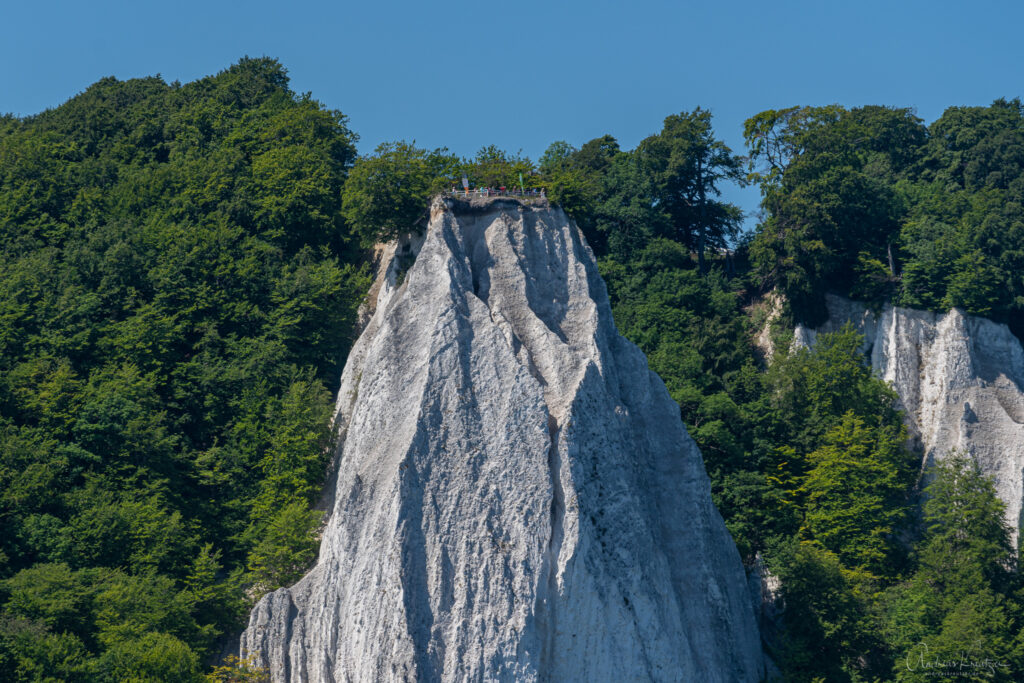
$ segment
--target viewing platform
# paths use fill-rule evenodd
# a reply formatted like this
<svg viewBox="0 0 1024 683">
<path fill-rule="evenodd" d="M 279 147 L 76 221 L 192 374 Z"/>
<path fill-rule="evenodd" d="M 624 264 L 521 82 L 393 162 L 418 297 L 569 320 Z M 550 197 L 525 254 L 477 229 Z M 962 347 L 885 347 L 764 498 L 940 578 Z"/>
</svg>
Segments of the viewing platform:
<svg viewBox="0 0 1024 683">
<path fill-rule="evenodd" d="M 440 195 L 446 199 L 453 199 L 468 203 L 473 206 L 479 206 L 492 203 L 494 200 L 509 199 L 528 205 L 539 206 L 548 206 L 549 202 L 544 189 L 534 189 L 518 190 L 494 188 L 480 188 L 472 190 L 451 190 L 445 191 Z"/>
</svg>

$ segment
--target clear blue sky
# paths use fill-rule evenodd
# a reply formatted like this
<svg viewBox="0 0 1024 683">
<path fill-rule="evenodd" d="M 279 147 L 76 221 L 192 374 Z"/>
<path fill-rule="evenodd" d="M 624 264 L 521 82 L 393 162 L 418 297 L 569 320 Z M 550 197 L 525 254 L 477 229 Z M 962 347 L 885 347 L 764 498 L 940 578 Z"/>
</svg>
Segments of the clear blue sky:
<svg viewBox="0 0 1024 683">
<path fill-rule="evenodd" d="M 444 146 L 464 156 L 489 143 L 538 158 L 549 143 L 562 138 L 576 145 L 608 132 L 627 149 L 659 129 L 665 115 L 702 106 L 713 111 L 717 131 L 736 151 L 742 151 L 742 122 L 757 111 L 800 104 L 884 104 L 913 107 L 929 122 L 950 105 L 989 104 L 994 98 L 1024 96 L 1024 3 L 919 1 L 802 2 L 658 2 L 654 1 L 442 2 L 379 0 L 320 2 L 235 2 L 55 1 L 4 2 L 0 14 L 0 110 L 25 116 L 58 105 L 103 76 L 129 78 L 160 73 L 167 81 L 188 81 L 223 69 L 244 55 L 277 57 L 289 70 L 293 88 L 346 113 L 365 153 L 384 140 L 407 139 L 426 147 Z M 730 189 L 726 196 L 749 212 L 756 210 L 758 193 Z"/>
</svg>

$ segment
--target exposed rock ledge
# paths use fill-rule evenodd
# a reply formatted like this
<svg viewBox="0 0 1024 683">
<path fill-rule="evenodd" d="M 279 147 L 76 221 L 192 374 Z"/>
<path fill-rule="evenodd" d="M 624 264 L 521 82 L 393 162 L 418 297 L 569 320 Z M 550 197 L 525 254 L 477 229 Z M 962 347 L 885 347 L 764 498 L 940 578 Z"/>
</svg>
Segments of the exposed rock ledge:
<svg viewBox="0 0 1024 683">
<path fill-rule="evenodd" d="M 255 607 L 242 640 L 242 654 L 253 653 L 276 681 L 484 680 L 521 681 L 757 681 L 764 667 L 756 624 L 738 553 L 713 505 L 700 453 L 682 425 L 677 407 L 639 349 L 616 333 L 605 289 L 589 249 L 562 210 L 498 200 L 479 206 L 437 201 L 415 264 L 401 278 L 396 265 L 385 268 L 372 317 L 351 353 L 339 393 L 337 420 L 342 432 L 333 500 L 317 566 L 297 584 L 268 595 Z"/>
<path fill-rule="evenodd" d="M 865 337 L 865 349 L 877 374 L 893 385 L 907 414 L 908 429 L 924 450 L 924 467 L 956 448 L 970 453 L 985 473 L 994 479 L 998 494 L 1005 503 L 1007 520 L 1014 532 L 1020 527 L 1024 492 L 1024 348 L 1006 326 L 981 318 L 967 315 L 955 308 L 946 315 L 888 306 L 877 314 L 862 304 L 830 295 L 827 302 L 831 318 L 816 331 L 797 326 L 795 344 L 812 344 L 816 333 L 834 331 L 850 320 Z"/>
</svg>

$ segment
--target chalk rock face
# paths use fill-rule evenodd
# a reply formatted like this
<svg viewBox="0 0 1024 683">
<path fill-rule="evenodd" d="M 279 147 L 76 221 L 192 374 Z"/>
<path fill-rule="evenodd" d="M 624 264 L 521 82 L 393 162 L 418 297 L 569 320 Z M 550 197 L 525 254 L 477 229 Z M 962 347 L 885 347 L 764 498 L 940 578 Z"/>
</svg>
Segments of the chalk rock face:
<svg viewBox="0 0 1024 683">
<path fill-rule="evenodd" d="M 401 274 L 404 245 L 384 253 L 392 259 L 376 292 L 376 309 L 349 357 L 339 394 L 337 420 L 342 433 L 332 507 L 316 567 L 295 586 L 269 594 L 255 607 L 242 640 L 242 655 L 253 654 L 275 681 L 756 681 L 764 670 L 758 631 L 739 556 L 711 499 L 700 452 L 681 424 L 678 408 L 640 350 L 617 333 L 594 258 L 577 229 L 560 209 L 528 206 L 507 200 L 469 203 L 436 200 L 415 264 Z"/>
<path fill-rule="evenodd" d="M 850 320 L 865 336 L 865 349 L 877 374 L 893 385 L 906 412 L 909 431 L 925 450 L 923 467 L 955 449 L 967 451 L 994 481 L 999 496 L 1006 504 L 1007 521 L 1014 531 L 1020 526 L 1024 494 L 1024 348 L 1006 326 L 953 309 L 946 315 L 888 306 L 877 314 L 862 304 L 834 296 L 828 296 L 829 321 L 816 331 L 798 326 L 795 343 L 811 344 L 817 332 L 834 331 Z"/>
</svg>

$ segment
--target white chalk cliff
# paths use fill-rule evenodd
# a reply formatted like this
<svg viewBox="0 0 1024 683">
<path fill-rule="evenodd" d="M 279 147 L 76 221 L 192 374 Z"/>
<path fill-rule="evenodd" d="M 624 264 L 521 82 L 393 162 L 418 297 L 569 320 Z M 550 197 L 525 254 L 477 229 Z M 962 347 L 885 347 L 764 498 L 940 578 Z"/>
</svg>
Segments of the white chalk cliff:
<svg viewBox="0 0 1024 683">
<path fill-rule="evenodd" d="M 865 337 L 865 350 L 878 376 L 891 383 L 900 398 L 910 433 L 924 449 L 924 467 L 955 449 L 966 451 L 979 463 L 981 470 L 993 479 L 999 496 L 1006 505 L 1006 520 L 1015 532 L 1021 524 L 1024 499 L 1024 348 L 1006 326 L 983 318 L 966 315 L 958 309 L 942 314 L 888 306 L 876 313 L 860 303 L 829 295 L 827 301 L 830 319 L 816 331 L 797 326 L 795 343 L 812 344 L 816 333 L 834 331 L 850 320 Z"/>
<path fill-rule="evenodd" d="M 402 248 L 384 253 L 391 263 L 375 291 L 376 309 L 350 355 L 339 392 L 337 419 L 341 434 L 330 512 L 317 565 L 297 585 L 266 595 L 254 609 L 240 646 L 279 681 L 757 681 L 764 670 L 759 638 L 740 558 L 713 503 L 700 453 L 684 429 L 677 407 L 639 349 L 618 334 L 593 255 L 562 210 L 501 200 L 473 204 L 436 200 L 415 264 L 402 276 Z"/>
</svg>

